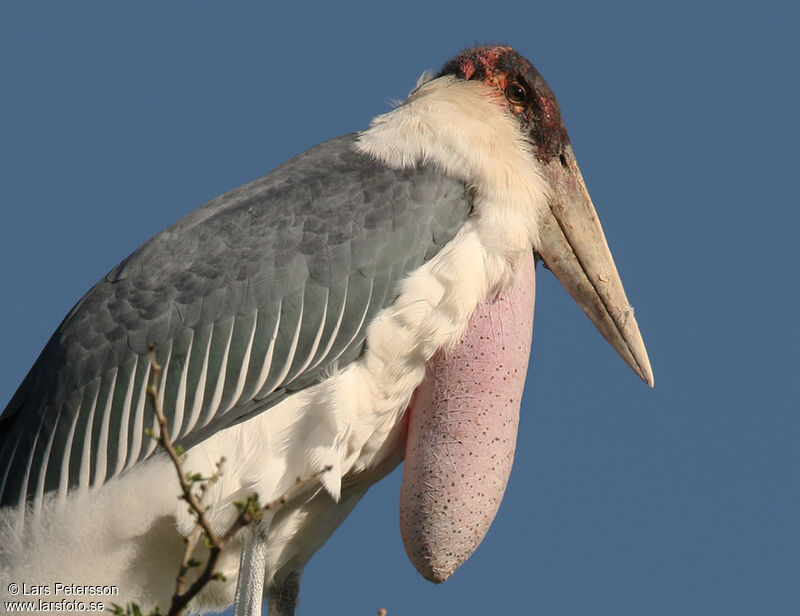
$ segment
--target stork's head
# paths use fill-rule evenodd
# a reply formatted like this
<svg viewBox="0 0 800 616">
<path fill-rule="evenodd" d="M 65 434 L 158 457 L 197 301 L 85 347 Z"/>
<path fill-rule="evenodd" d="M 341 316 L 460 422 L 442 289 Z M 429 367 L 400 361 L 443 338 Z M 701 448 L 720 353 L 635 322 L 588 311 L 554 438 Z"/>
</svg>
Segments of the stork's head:
<svg viewBox="0 0 800 616">
<path fill-rule="evenodd" d="M 544 79 L 529 61 L 508 46 L 481 46 L 466 50 L 445 64 L 436 77 L 451 75 L 458 79 L 481 82 L 501 106 L 518 121 L 521 132 L 528 141 L 533 158 L 531 162 L 548 182 L 551 190 L 548 200 L 549 212 L 539 222 L 539 240 L 535 250 L 575 299 L 600 332 L 612 345 L 631 368 L 649 385 L 653 386 L 653 376 L 646 350 L 630 305 L 627 299 L 596 212 L 588 193 L 571 147 L 556 98 Z"/>
<path fill-rule="evenodd" d="M 469 49 L 445 64 L 437 76 L 452 75 L 460 79 L 481 81 L 496 92 L 498 101 L 505 106 L 509 113 L 516 117 L 522 126 L 524 133 L 530 137 L 531 144 L 538 159 L 545 162 L 561 155 L 570 142 L 561 118 L 561 113 L 556 98 L 543 78 L 531 63 L 511 48 L 502 46 L 489 46 Z"/>
</svg>

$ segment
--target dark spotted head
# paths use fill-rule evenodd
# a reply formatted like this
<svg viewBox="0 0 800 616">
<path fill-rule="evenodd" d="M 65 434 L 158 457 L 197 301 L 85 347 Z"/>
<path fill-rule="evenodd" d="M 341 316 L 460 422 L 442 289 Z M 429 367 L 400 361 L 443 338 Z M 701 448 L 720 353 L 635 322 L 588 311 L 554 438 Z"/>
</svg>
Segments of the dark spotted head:
<svg viewBox="0 0 800 616">
<path fill-rule="evenodd" d="M 481 81 L 494 90 L 501 96 L 507 110 L 519 120 L 534 146 L 537 157 L 545 163 L 561 155 L 569 140 L 555 96 L 543 78 L 530 62 L 510 47 L 504 46 L 480 46 L 466 50 L 445 64 L 436 76 L 452 75 L 465 80 Z"/>
</svg>

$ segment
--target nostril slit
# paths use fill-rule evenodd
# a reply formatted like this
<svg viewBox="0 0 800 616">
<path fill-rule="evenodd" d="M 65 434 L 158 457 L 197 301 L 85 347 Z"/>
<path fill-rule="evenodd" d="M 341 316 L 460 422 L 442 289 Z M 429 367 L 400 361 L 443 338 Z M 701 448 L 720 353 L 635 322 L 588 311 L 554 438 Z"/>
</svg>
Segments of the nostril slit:
<svg viewBox="0 0 800 616">
<path fill-rule="evenodd" d="M 564 154 L 563 153 L 559 156 L 561 164 L 564 168 L 568 168 L 568 165 L 567 160 Z"/>
</svg>

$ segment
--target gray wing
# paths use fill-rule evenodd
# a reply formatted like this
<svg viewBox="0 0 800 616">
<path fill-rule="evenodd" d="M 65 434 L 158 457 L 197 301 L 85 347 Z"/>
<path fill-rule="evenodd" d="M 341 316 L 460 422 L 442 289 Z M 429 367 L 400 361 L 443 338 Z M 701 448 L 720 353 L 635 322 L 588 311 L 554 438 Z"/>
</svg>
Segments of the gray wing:
<svg viewBox="0 0 800 616">
<path fill-rule="evenodd" d="M 465 185 L 427 166 L 398 172 L 353 151 L 354 134 L 324 143 L 296 157 L 264 177 L 213 200 L 154 237 L 116 267 L 78 302 L 56 331 L 0 418 L 0 504 L 15 504 L 50 491 L 101 484 L 154 453 L 155 442 L 142 435 L 155 421 L 145 390 L 150 369 L 149 343 L 156 343 L 159 362 L 164 365 L 159 394 L 174 440 L 186 449 L 223 428 L 271 407 L 290 393 L 320 381 L 333 365 L 343 366 L 357 358 L 363 350 L 366 326 L 377 313 L 394 300 L 397 281 L 437 253 L 455 234 L 469 215 L 472 200 Z"/>
</svg>

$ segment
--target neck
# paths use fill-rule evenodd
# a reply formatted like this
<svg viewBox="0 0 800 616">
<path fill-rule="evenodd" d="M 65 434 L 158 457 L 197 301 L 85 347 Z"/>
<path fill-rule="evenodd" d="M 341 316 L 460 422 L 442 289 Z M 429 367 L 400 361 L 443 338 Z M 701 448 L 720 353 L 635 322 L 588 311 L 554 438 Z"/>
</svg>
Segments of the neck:
<svg viewBox="0 0 800 616">
<path fill-rule="evenodd" d="M 538 220 L 546 205 L 549 187 L 536 170 L 537 162 L 516 120 L 506 112 L 502 104 L 483 83 L 460 80 L 450 75 L 425 82 L 416 88 L 405 102 L 390 112 L 375 118 L 368 129 L 359 134 L 357 149 L 393 168 L 407 168 L 425 164 L 434 165 L 444 173 L 462 181 L 472 189 L 474 197 L 473 219 L 488 257 L 500 257 L 517 272 L 522 259 L 538 242 Z M 501 287 L 510 281 L 497 281 Z"/>
</svg>

